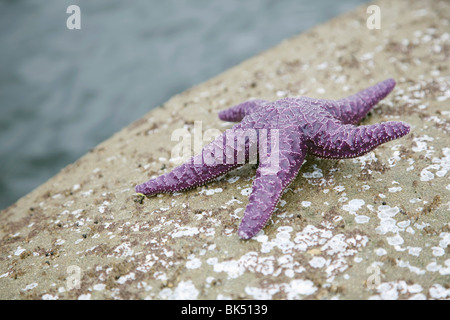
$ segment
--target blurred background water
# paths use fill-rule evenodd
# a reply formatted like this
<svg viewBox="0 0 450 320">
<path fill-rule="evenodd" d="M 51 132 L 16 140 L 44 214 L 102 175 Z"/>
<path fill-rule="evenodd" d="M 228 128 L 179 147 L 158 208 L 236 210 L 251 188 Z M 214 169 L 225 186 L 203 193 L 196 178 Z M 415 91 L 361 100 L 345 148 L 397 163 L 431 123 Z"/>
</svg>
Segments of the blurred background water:
<svg viewBox="0 0 450 320">
<path fill-rule="evenodd" d="M 9 0 L 0 0 L 0 209 L 5 208 L 58 172 L 61 168 L 74 161 L 96 145 L 174 95 L 219 73 L 262 51 L 274 46 L 286 38 L 297 34 L 366 2 L 362 0 L 326 0 L 320 1 L 298 0 L 102 0 Z M 66 28 L 67 7 L 74 4 L 81 8 L 81 30 L 70 30 Z"/>
</svg>

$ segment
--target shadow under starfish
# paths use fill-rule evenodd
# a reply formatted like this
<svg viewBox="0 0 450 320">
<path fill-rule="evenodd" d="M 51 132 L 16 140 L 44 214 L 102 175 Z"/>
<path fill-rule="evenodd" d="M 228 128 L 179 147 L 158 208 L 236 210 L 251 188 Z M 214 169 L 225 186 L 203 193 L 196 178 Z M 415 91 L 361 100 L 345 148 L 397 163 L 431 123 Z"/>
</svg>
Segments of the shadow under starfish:
<svg viewBox="0 0 450 320">
<path fill-rule="evenodd" d="M 406 123 L 391 121 L 372 125 L 356 126 L 366 115 L 373 106 L 391 92 L 395 85 L 394 79 L 388 79 L 341 100 L 314 99 L 306 97 L 286 98 L 272 102 L 261 100 L 253 100 L 245 102 L 220 112 L 219 117 L 223 121 L 239 122 L 203 148 L 202 152 L 170 172 L 136 186 L 136 192 L 148 195 L 184 191 L 204 184 L 258 157 L 259 163 L 248 204 L 238 231 L 239 238 L 249 239 L 262 229 L 272 214 L 284 190 L 296 177 L 307 154 L 325 158 L 340 159 L 358 157 L 372 150 L 381 144 L 406 135 L 411 129 Z"/>
</svg>

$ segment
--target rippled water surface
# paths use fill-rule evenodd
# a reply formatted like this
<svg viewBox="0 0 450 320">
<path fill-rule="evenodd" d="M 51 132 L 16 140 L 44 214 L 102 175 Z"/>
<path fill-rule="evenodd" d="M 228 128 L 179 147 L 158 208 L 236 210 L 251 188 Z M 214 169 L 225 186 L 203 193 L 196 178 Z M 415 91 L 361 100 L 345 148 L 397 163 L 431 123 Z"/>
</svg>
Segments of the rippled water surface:
<svg viewBox="0 0 450 320">
<path fill-rule="evenodd" d="M 8 1 L 2 0 L 0 6 L 0 208 L 4 208 L 48 179 L 66 165 L 74 161 L 100 142 L 176 94 L 215 75 L 240 62 L 290 37 L 366 2 L 361 0 L 321 1 L 286 0 L 154 0 L 150 1 L 88 0 L 79 1 L 51 0 Z M 66 26 L 67 6 L 77 4 L 81 10 L 81 30 L 68 30 Z"/>
</svg>

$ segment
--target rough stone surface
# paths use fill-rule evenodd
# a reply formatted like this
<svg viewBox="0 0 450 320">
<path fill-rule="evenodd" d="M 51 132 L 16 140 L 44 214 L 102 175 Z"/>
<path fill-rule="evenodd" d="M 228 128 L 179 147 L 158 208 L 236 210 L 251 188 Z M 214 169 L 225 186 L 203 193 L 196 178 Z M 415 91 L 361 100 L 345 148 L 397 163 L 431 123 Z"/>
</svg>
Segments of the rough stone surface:
<svg viewBox="0 0 450 320">
<path fill-rule="evenodd" d="M 449 133 L 450 129 L 449 24 L 450 5 L 448 1 L 376 1 L 381 10 L 381 30 L 370 30 L 366 27 L 367 5 L 288 40 L 208 81 L 177 96 L 112 137 L 10 207 L 0 212 L 0 298 L 5 299 L 228 299 L 450 299 L 449 278 L 450 269 L 449 180 L 450 158 Z M 236 232 L 246 204 L 255 170 L 251 165 L 243 167 L 205 186 L 182 193 L 145 198 L 135 195 L 133 188 L 137 183 L 170 171 L 176 165 L 170 160 L 172 149 L 179 141 L 171 141 L 172 132 L 180 128 L 193 129 L 195 121 L 202 120 L 202 130 L 231 128 L 231 124 L 223 124 L 217 117 L 218 111 L 251 98 L 274 100 L 288 96 L 308 96 L 317 98 L 338 99 L 389 77 L 397 80 L 397 86 L 361 123 L 370 124 L 386 121 L 404 121 L 411 125 L 411 133 L 402 140 L 389 142 L 360 158 L 343 160 L 321 160 L 309 155 L 298 176 L 289 187 L 264 230 L 251 240 L 239 240 Z M 79 272 L 79 287 L 71 287 Z"/>
</svg>

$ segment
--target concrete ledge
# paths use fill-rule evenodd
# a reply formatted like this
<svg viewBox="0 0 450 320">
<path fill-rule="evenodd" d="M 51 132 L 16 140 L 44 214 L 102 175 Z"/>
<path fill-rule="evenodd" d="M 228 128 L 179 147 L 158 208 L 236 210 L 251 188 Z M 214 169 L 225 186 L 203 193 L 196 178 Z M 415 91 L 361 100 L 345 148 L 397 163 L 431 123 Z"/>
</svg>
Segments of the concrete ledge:
<svg viewBox="0 0 450 320">
<path fill-rule="evenodd" d="M 366 27 L 367 5 L 291 39 L 177 96 L 113 136 L 0 214 L 0 299 L 243 299 L 373 299 L 449 299 L 450 245 L 448 173 L 450 158 L 448 139 L 450 127 L 449 26 L 449 1 L 376 1 L 381 10 L 381 30 L 370 30 Z M 249 165 L 203 187 L 180 194 L 141 199 L 135 196 L 133 185 L 171 170 L 170 153 L 176 142 L 170 142 L 171 133 L 178 128 L 192 128 L 195 120 L 202 120 L 203 129 L 231 127 L 217 119 L 218 111 L 253 97 L 271 100 L 294 95 L 328 98 L 343 97 L 389 77 L 396 78 L 397 88 L 364 119 L 365 124 L 399 119 L 412 125 L 411 133 L 403 139 L 390 142 L 361 158 L 337 161 L 309 157 L 262 234 L 250 241 L 239 241 L 236 232 L 245 207 L 255 170 Z"/>
</svg>

